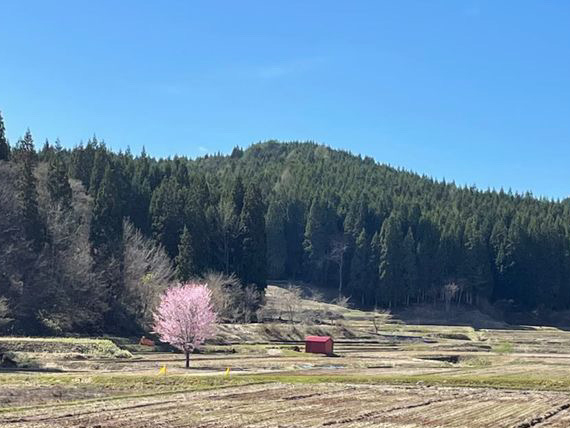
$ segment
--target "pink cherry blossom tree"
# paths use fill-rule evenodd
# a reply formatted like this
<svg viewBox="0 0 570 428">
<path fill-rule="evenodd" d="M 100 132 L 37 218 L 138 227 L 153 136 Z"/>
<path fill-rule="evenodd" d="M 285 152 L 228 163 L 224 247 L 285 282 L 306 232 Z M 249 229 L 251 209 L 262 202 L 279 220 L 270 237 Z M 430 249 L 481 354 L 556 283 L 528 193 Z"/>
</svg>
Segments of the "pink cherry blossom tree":
<svg viewBox="0 0 570 428">
<path fill-rule="evenodd" d="M 189 368 L 190 353 L 207 339 L 213 335 L 215 330 L 216 316 L 211 303 L 211 293 L 206 285 L 194 283 L 187 283 L 169 288 L 162 296 L 157 309 L 154 313 L 154 332 L 158 334 L 161 340 L 185 352 L 186 356 L 186 368 Z"/>
</svg>

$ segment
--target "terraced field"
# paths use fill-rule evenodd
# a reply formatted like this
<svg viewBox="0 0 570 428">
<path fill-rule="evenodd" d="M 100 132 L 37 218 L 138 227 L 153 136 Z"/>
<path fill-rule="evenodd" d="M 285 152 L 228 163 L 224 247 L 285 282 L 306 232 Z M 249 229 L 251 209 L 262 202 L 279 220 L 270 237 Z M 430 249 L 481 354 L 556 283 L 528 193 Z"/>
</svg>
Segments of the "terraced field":
<svg viewBox="0 0 570 428">
<path fill-rule="evenodd" d="M 0 347 L 9 348 L 10 358 L 25 364 L 0 370 L 0 427 L 368 427 L 570 427 L 570 333 L 560 329 L 528 326 L 489 328 L 409 324 L 384 315 L 379 328 L 370 321 L 373 314 L 337 308 L 342 314 L 342 323 L 324 323 L 310 326 L 282 323 L 220 326 L 218 337 L 192 358 L 190 371 L 183 369 L 184 358 L 178 353 L 140 347 L 126 339 L 113 338 L 109 341 L 45 339 L 0 338 Z M 304 354 L 299 340 L 305 333 L 324 332 L 335 337 L 335 357 Z M 159 375 L 159 367 L 167 366 L 167 375 Z"/>
</svg>

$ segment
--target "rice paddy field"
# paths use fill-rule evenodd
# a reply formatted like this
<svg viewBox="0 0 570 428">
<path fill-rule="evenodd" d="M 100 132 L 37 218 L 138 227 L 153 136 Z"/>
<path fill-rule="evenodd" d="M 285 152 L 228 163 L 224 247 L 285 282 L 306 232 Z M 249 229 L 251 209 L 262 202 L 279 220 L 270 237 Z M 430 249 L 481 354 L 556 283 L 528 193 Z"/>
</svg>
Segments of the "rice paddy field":
<svg viewBox="0 0 570 428">
<path fill-rule="evenodd" d="M 192 357 L 190 370 L 185 370 L 183 355 L 163 349 L 142 347 L 125 338 L 84 339 L 0 338 L 0 349 L 4 354 L 4 368 L 0 370 L 0 427 L 458 427 L 570 427 L 570 333 L 561 329 L 546 327 L 496 325 L 492 328 L 410 323 L 381 314 L 381 321 L 371 322 L 378 314 L 335 308 L 343 313 L 342 322 L 305 325 L 280 322 L 245 325 L 221 325 L 217 338 Z M 301 340 L 304 334 L 329 334 L 335 338 L 335 356 L 331 357 L 304 353 Z"/>
</svg>

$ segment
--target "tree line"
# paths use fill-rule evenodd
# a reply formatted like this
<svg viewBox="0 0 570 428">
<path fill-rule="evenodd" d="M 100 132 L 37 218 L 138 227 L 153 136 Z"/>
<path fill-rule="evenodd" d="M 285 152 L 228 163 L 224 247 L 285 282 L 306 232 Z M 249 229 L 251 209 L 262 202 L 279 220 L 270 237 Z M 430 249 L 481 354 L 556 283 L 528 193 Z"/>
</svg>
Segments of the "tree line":
<svg viewBox="0 0 570 428">
<path fill-rule="evenodd" d="M 378 163 L 372 159 L 311 143 L 280 143 L 271 141 L 252 145 L 246 150 L 236 147 L 230 155 L 215 154 L 193 159 L 175 156 L 164 160 L 125 151 L 114 153 L 95 137 L 69 150 L 48 141 L 38 150 L 29 131 L 12 148 L 6 139 L 3 121 L 0 117 L 0 294 L 0 305 L 14 322 L 9 325 L 29 332 L 68 331 L 137 330 L 151 314 L 155 298 L 174 279 L 184 281 L 216 272 L 235 274 L 244 285 L 253 285 L 261 294 L 269 279 L 300 280 L 328 286 L 362 307 L 391 307 L 443 301 L 474 305 L 498 302 L 530 311 L 537 308 L 568 309 L 570 305 L 570 200 L 555 201 L 509 192 L 463 187 Z"/>
</svg>

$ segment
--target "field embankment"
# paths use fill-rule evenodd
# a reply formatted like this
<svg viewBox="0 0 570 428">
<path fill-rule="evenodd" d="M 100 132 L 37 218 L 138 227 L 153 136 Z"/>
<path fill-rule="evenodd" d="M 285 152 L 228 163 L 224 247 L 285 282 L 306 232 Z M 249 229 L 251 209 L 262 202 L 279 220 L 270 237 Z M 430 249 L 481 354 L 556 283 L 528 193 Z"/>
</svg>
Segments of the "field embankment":
<svg viewBox="0 0 570 428">
<path fill-rule="evenodd" d="M 476 328 L 466 325 L 443 325 L 402 322 L 388 314 L 361 311 L 303 299 L 292 321 L 277 303 L 287 291 L 270 286 L 268 296 L 270 312 L 264 324 L 221 325 L 217 337 L 191 358 L 191 370 L 183 370 L 184 356 L 177 353 L 142 347 L 127 339 L 100 340 L 82 339 L 1 339 L 0 345 L 25 356 L 41 369 L 60 370 L 47 373 L 35 371 L 4 369 L 0 375 L 0 425 L 9 427 L 96 426 L 104 427 L 197 426 L 221 427 L 314 426 L 362 427 L 369 426 L 404 427 L 444 426 L 495 427 L 570 426 L 570 332 L 550 327 Z M 301 339 L 307 334 L 329 334 L 335 338 L 335 358 L 304 353 Z M 123 355 L 125 346 L 133 351 L 131 358 L 116 358 Z M 167 367 L 166 375 L 158 373 L 161 367 Z"/>
</svg>

